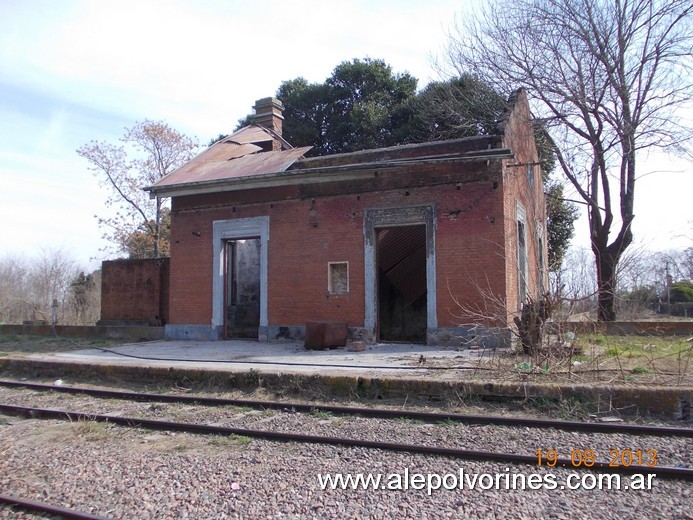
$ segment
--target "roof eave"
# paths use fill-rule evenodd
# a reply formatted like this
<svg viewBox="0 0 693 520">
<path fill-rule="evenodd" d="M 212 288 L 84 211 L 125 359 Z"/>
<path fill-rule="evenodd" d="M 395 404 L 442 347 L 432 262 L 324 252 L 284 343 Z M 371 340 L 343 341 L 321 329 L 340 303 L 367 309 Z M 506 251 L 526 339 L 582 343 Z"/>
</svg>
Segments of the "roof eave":
<svg viewBox="0 0 693 520">
<path fill-rule="evenodd" d="M 308 182 L 320 183 L 361 179 L 371 176 L 375 176 L 375 172 L 383 169 L 425 164 L 437 164 L 447 162 L 474 162 L 495 160 L 512 159 L 515 155 L 512 151 L 507 149 L 498 149 L 486 150 L 474 155 L 467 154 L 438 157 L 422 158 L 333 166 L 283 171 L 245 177 L 218 179 L 209 181 L 191 182 L 162 186 L 151 186 L 142 188 L 149 193 L 151 198 L 158 196 L 166 197 L 203 194 L 224 191 L 237 191 L 249 189 L 269 188 L 301 184 Z"/>
</svg>

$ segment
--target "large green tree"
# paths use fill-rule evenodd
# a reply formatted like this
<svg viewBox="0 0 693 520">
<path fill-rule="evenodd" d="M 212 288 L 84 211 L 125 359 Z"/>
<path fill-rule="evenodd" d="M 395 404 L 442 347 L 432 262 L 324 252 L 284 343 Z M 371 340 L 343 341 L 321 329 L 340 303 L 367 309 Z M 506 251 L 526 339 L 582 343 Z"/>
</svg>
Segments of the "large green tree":
<svg viewBox="0 0 693 520">
<path fill-rule="evenodd" d="M 391 67 L 382 60 L 366 58 L 342 62 L 323 83 L 310 83 L 302 77 L 283 82 L 276 93 L 285 106 L 284 115 L 283 136 L 295 146 L 313 146 L 310 155 L 326 155 L 394 145 L 400 143 L 400 129 L 409 122 L 410 111 L 408 103 L 416 94 L 417 79 L 407 73 L 394 73 Z M 251 122 L 251 115 L 238 122 L 241 127 Z"/>
<path fill-rule="evenodd" d="M 284 104 L 283 136 L 294 146 L 313 146 L 312 155 L 323 155 L 396 145 L 492 134 L 496 132 L 496 122 L 506 106 L 506 97 L 477 77 L 466 73 L 444 81 L 432 82 L 419 92 L 415 93 L 417 80 L 408 74 L 397 74 L 382 60 L 355 60 L 337 65 L 330 77 L 323 83 L 310 83 L 301 77 L 281 83 L 276 95 Z M 537 122 L 536 133 L 545 186 L 548 191 L 548 246 L 551 269 L 557 269 L 573 235 L 573 222 L 577 216 L 575 208 L 563 200 L 562 185 L 555 181 L 549 181 L 549 176 L 555 165 L 555 158 L 542 122 Z M 239 127 L 252 123 L 252 115 L 239 121 Z"/>
</svg>

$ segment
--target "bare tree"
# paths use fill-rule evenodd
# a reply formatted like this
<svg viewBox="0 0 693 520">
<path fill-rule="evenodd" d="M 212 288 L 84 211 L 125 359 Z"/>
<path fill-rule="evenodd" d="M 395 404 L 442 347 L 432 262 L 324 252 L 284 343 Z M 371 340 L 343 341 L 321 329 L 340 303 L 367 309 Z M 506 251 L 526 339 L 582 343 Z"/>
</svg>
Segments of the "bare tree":
<svg viewBox="0 0 693 520">
<path fill-rule="evenodd" d="M 596 263 L 598 296 L 598 318 L 604 322 L 616 319 L 614 302 L 618 261 L 633 239 L 632 229 L 636 174 L 636 159 L 643 150 L 654 147 L 686 152 L 692 130 L 674 112 L 690 105 L 692 87 L 687 75 L 691 65 L 691 31 L 690 16 L 693 4 L 686 0 L 517 0 L 511 3 L 491 0 L 478 12 L 463 20 L 456 28 L 450 40 L 447 57 L 458 73 L 471 72 L 505 92 L 523 85 L 533 99 L 540 118 L 544 119 L 561 170 L 588 209 L 591 247 Z"/>
<path fill-rule="evenodd" d="M 26 320 L 37 320 L 50 323 L 55 301 L 58 323 L 65 324 L 88 325 L 99 319 L 100 303 L 100 277 L 99 272 L 85 275 L 75 260 L 63 249 L 46 249 L 36 258 L 8 257 L 0 258 L 0 323 L 21 323 Z"/>
<path fill-rule="evenodd" d="M 152 200 L 141 188 L 153 184 L 192 158 L 198 145 L 190 138 L 169 127 L 166 123 L 146 120 L 126 130 L 120 146 L 93 141 L 77 150 L 78 154 L 89 161 L 90 169 L 110 192 L 106 202 L 107 206 L 115 206 L 119 209 L 114 217 L 97 217 L 100 224 L 107 229 L 104 236 L 115 243 L 122 251 L 130 253 L 130 257 L 142 257 L 141 247 L 132 249 L 133 242 L 141 245 L 143 235 L 150 244 L 148 256 L 158 258 L 163 250 L 168 251 L 168 242 L 162 235 L 162 215 L 167 199 L 157 197 Z"/>
</svg>

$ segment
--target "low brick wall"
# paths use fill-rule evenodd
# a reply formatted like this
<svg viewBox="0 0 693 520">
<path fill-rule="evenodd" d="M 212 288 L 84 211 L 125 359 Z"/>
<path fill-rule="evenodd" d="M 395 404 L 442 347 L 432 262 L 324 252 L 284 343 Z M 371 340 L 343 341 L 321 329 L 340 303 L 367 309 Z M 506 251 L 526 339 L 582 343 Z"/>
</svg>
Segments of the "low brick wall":
<svg viewBox="0 0 693 520">
<path fill-rule="evenodd" d="M 570 331 L 576 334 L 596 334 L 598 333 L 612 335 L 660 335 L 693 336 L 693 321 L 673 321 L 651 322 L 565 322 L 560 324 L 560 331 L 566 332 Z M 554 333 L 557 329 L 559 324 L 553 323 L 548 323 L 548 331 Z"/>
<path fill-rule="evenodd" d="M 101 317 L 99 325 L 147 325 L 154 326 L 165 325 L 168 321 L 169 277 L 169 258 L 157 259 L 122 259 L 102 262 Z"/>
</svg>

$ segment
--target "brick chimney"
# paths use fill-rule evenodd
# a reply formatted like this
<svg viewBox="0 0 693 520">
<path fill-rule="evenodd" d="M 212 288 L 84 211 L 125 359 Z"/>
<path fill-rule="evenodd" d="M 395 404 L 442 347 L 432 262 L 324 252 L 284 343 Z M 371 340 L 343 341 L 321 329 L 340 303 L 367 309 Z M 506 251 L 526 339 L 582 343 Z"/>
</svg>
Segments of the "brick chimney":
<svg viewBox="0 0 693 520">
<path fill-rule="evenodd" d="M 255 101 L 255 114 L 252 121 L 256 124 L 272 131 L 280 137 L 282 134 L 283 111 L 284 107 L 281 101 L 273 97 L 269 97 Z M 272 149 L 277 150 L 281 150 L 281 141 L 275 138 Z"/>
</svg>

